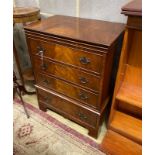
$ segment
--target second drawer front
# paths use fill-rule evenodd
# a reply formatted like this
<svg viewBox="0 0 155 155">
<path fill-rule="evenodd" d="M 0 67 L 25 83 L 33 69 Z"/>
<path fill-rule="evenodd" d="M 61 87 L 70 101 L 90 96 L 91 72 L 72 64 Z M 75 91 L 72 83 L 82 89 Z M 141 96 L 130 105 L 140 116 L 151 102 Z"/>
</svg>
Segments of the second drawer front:
<svg viewBox="0 0 155 155">
<path fill-rule="evenodd" d="M 71 48 L 50 42 L 46 42 L 44 41 L 31 39 L 30 41 L 31 51 L 34 55 L 39 55 L 40 51 L 43 51 L 43 55 L 48 58 L 62 62 L 80 67 L 84 69 L 85 69 L 99 73 L 101 73 L 105 59 L 105 55 L 99 55 L 94 53 L 88 52 L 86 52 L 79 50 Z"/>
<path fill-rule="evenodd" d="M 43 72 L 60 78 L 68 81 L 82 86 L 85 87 L 89 88 L 95 91 L 99 91 L 100 82 L 100 78 L 99 78 L 95 76 L 78 70 L 67 66 L 65 64 L 65 66 L 58 63 L 55 63 L 44 59 L 44 64 L 42 67 L 41 60 L 39 58 L 35 57 L 33 58 L 34 70 L 37 72 Z"/>
<path fill-rule="evenodd" d="M 46 76 L 48 75 L 40 74 L 38 73 L 36 76 L 36 80 L 37 84 L 53 90 L 63 94 L 67 96 L 78 100 L 84 103 L 89 105 L 90 106 L 97 107 L 97 105 L 99 97 L 98 95 L 85 90 L 71 85 L 72 84 L 68 84 L 68 83 L 58 79 L 52 77 Z"/>
<path fill-rule="evenodd" d="M 65 113 L 65 114 L 74 118 L 77 120 L 79 120 L 89 125 L 90 126 L 96 127 L 94 126 L 96 126 L 97 118 L 97 114 L 94 113 L 88 110 L 78 106 L 64 99 L 63 99 L 60 97 L 45 91 L 41 89 L 37 89 L 39 101 L 48 105 L 51 107 L 52 107 L 57 111 L 61 113 Z"/>
</svg>

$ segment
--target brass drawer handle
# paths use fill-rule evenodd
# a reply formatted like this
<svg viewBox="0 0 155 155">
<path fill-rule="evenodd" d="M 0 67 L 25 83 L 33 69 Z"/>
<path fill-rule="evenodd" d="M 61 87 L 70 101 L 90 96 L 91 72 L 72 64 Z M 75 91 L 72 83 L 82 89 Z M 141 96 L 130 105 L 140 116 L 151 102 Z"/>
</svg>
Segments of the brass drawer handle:
<svg viewBox="0 0 155 155">
<path fill-rule="evenodd" d="M 82 77 L 79 78 L 79 79 L 82 84 L 84 84 L 88 83 L 88 80 L 86 78 Z"/>
<path fill-rule="evenodd" d="M 81 100 L 85 100 L 89 98 L 86 94 L 82 93 L 80 93 L 79 96 Z"/>
<path fill-rule="evenodd" d="M 84 57 L 80 57 L 80 60 L 81 64 L 85 64 L 85 65 L 90 63 L 90 60 L 88 58 Z"/>
<path fill-rule="evenodd" d="M 87 120 L 87 115 L 86 117 L 83 113 L 79 112 L 77 114 L 80 119 L 83 120 Z"/>
<path fill-rule="evenodd" d="M 51 99 L 52 98 L 46 97 L 44 98 L 44 102 L 49 103 L 50 103 Z"/>
<path fill-rule="evenodd" d="M 37 55 L 42 56 L 43 56 L 45 49 L 40 46 L 37 46 L 37 52 L 38 50 Z"/>
<path fill-rule="evenodd" d="M 46 70 L 48 67 L 48 65 L 44 63 L 41 65 L 41 68 L 42 70 Z"/>
<path fill-rule="evenodd" d="M 45 80 L 44 78 L 43 83 L 47 85 L 51 83 L 46 79 Z"/>
</svg>

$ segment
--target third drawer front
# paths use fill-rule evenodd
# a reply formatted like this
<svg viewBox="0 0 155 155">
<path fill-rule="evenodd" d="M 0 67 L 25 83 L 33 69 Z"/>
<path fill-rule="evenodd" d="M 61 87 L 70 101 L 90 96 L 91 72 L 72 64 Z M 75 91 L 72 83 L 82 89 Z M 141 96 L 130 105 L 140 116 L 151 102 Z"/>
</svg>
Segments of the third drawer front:
<svg viewBox="0 0 155 155">
<path fill-rule="evenodd" d="M 33 57 L 34 70 L 37 72 L 45 72 L 43 73 L 47 74 L 63 79 L 68 81 L 79 85 L 83 87 L 86 87 L 94 91 L 98 92 L 100 89 L 100 77 L 94 76 L 96 75 L 89 74 L 85 72 L 79 70 L 71 67 L 66 66 L 68 65 L 64 65 L 57 63 L 55 63 L 51 61 L 44 59 L 44 65 L 42 65 L 41 60 L 41 59 L 37 57 Z"/>
<path fill-rule="evenodd" d="M 87 105 L 92 106 L 96 108 L 98 103 L 99 97 L 99 95 L 85 90 L 72 85 L 62 80 L 47 76 L 48 75 L 41 74 L 37 73 L 39 74 L 36 74 L 36 82 L 37 82 L 36 84 L 47 88 L 50 89 L 51 89 L 59 93 L 61 93 L 67 96 L 77 100 L 85 104 L 89 104 Z"/>
<path fill-rule="evenodd" d="M 38 94 L 38 98 L 40 102 L 45 103 L 47 107 L 50 107 L 54 109 L 60 113 L 64 113 L 65 115 L 70 116 L 78 121 L 79 120 L 85 123 L 90 126 L 95 127 L 97 122 L 97 114 L 91 111 L 72 103 L 73 102 L 64 99 L 56 95 L 45 91 L 41 89 L 37 89 Z"/>
</svg>

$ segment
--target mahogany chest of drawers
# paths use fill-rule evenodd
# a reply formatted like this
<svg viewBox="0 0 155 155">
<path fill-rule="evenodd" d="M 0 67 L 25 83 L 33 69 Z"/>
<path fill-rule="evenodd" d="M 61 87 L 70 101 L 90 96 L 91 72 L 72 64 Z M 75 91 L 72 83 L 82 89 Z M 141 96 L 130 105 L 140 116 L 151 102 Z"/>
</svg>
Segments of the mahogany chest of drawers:
<svg viewBox="0 0 155 155">
<path fill-rule="evenodd" d="M 124 31 L 124 24 L 114 23 L 97 20 L 84 19 L 80 18 L 56 15 L 30 25 L 25 27 L 25 31 L 35 78 L 39 106 L 41 110 L 46 111 L 47 108 L 57 112 L 89 129 L 90 136 L 97 137 L 100 124 L 101 124 L 104 111 L 112 91 L 109 89 L 110 85 L 114 58 L 117 48 L 119 39 L 122 35 Z"/>
</svg>

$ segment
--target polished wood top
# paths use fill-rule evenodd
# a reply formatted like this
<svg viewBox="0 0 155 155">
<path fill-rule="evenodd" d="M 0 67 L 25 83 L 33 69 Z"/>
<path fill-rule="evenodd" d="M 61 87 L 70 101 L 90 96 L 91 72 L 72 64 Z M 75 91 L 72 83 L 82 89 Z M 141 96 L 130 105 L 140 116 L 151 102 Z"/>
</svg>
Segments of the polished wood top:
<svg viewBox="0 0 155 155">
<path fill-rule="evenodd" d="M 14 7 L 13 10 L 13 19 L 14 23 L 24 23 L 34 21 L 40 19 L 40 12 L 39 8 L 33 7 Z"/>
<path fill-rule="evenodd" d="M 122 8 L 122 14 L 128 15 L 141 16 L 142 16 L 142 0 L 135 0 L 127 4 L 123 7 Z"/>
<path fill-rule="evenodd" d="M 124 30 L 124 24 L 108 22 L 99 20 L 87 19 L 79 18 L 75 17 L 63 16 L 59 15 L 55 15 L 39 22 L 36 22 L 25 27 L 25 30 L 32 30 L 41 33 L 59 36 L 60 37 L 68 38 L 85 42 L 97 44 L 101 44 L 106 46 L 110 46 L 119 36 Z"/>
</svg>

